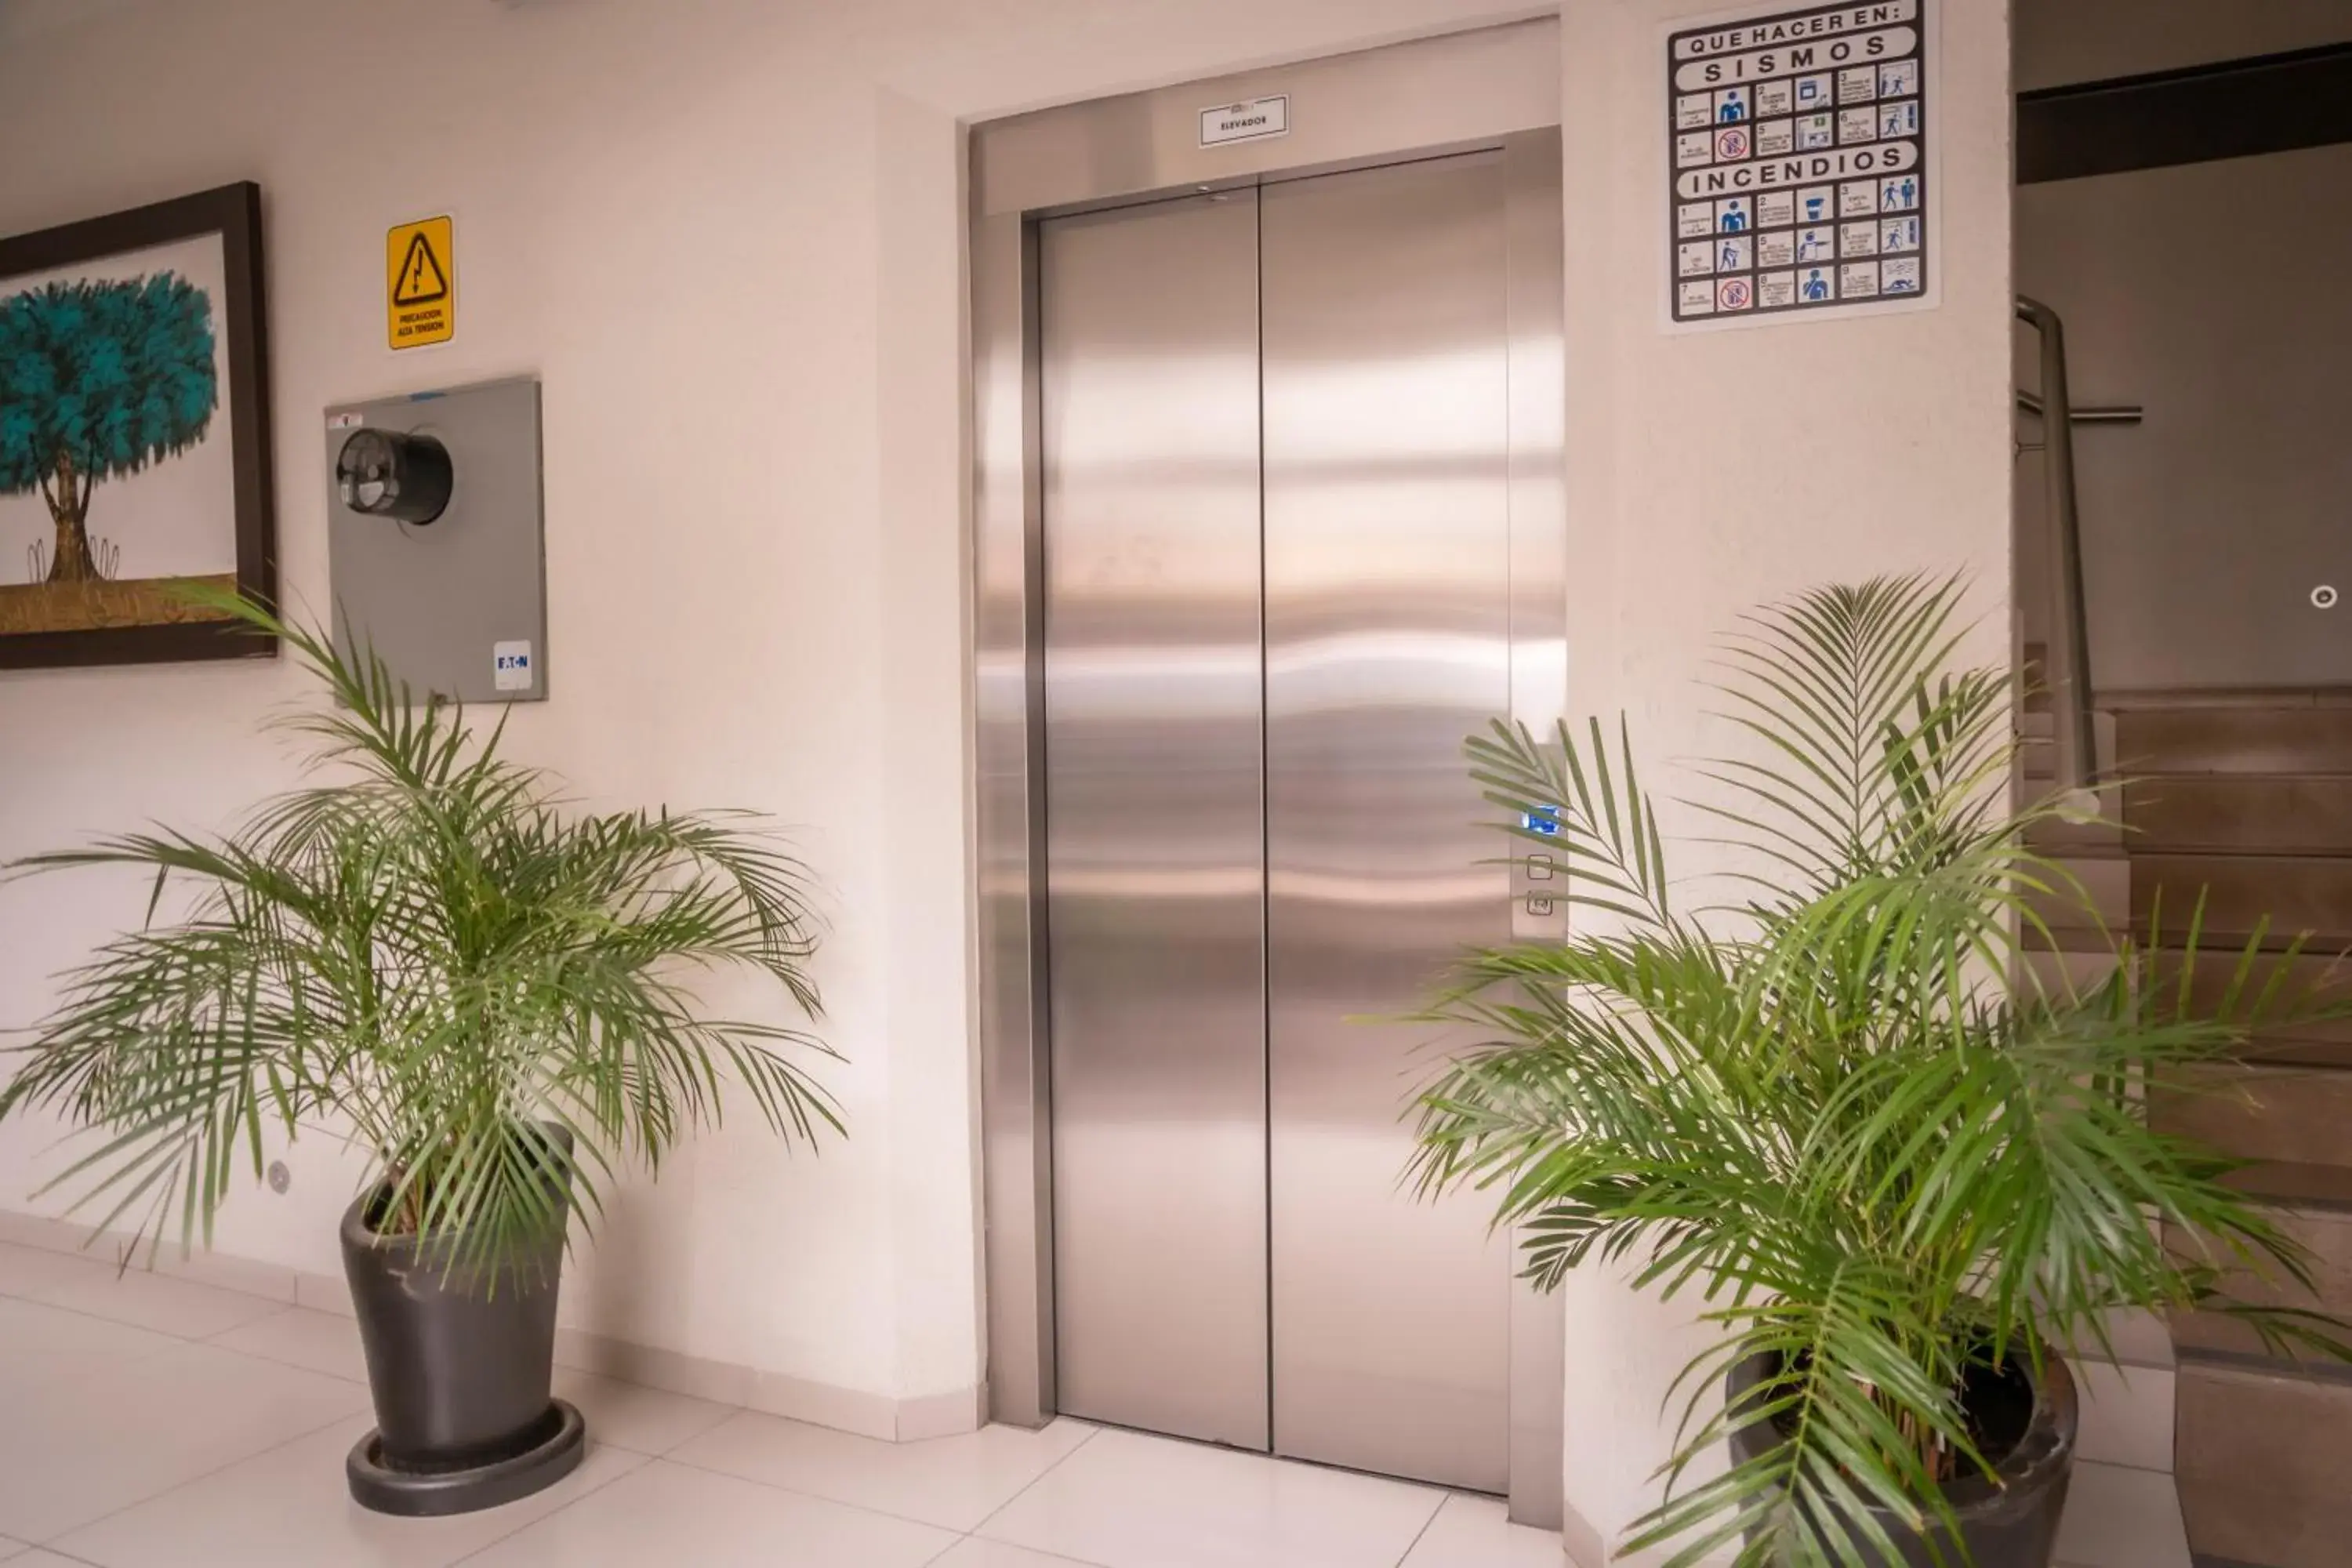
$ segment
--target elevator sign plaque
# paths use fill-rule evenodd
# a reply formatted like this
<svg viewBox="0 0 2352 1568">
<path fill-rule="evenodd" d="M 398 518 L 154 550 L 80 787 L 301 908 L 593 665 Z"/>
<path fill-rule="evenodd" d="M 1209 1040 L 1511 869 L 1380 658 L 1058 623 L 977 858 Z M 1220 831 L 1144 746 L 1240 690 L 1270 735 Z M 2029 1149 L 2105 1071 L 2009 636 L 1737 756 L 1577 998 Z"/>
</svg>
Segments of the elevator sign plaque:
<svg viewBox="0 0 2352 1568">
<path fill-rule="evenodd" d="M 1751 16 L 1671 32 L 1667 47 L 1670 189 L 1666 217 L 1669 318 L 1675 326 L 1820 315 L 1918 303 L 1932 287 L 1927 0 L 1865 0 Z"/>
</svg>

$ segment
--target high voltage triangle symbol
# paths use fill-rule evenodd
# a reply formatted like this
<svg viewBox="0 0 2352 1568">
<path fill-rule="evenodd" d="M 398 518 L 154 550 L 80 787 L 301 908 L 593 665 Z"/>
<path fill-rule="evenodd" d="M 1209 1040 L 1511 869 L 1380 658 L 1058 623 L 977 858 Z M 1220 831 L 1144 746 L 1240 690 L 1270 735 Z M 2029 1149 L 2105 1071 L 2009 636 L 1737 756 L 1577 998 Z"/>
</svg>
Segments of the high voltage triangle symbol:
<svg viewBox="0 0 2352 1568">
<path fill-rule="evenodd" d="M 446 273 L 425 232 L 413 235 L 403 261 L 394 296 L 394 306 L 417 306 L 442 300 L 449 295 Z"/>
</svg>

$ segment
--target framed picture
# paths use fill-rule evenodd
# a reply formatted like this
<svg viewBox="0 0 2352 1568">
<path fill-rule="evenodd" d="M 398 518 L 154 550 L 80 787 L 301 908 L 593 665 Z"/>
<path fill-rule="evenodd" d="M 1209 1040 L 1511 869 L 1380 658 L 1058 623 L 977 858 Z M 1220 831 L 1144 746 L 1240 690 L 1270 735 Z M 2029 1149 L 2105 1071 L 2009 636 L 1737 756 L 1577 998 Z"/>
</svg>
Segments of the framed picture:
<svg viewBox="0 0 2352 1568">
<path fill-rule="evenodd" d="M 276 572 L 259 186 L 248 182 L 0 241 L 0 668 L 239 658 L 272 652 L 269 640 L 240 631 L 187 596 L 192 586 L 275 599 Z"/>
</svg>

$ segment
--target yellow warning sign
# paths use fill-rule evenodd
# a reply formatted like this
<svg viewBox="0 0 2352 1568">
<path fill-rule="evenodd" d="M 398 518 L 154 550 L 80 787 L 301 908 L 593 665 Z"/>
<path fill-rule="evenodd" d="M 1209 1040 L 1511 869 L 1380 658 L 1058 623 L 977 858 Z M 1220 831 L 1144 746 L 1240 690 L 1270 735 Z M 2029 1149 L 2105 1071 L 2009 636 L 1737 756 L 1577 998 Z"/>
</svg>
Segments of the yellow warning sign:
<svg viewBox="0 0 2352 1568">
<path fill-rule="evenodd" d="M 454 336 L 456 317 L 455 263 L 452 218 L 445 216 L 394 227 L 387 237 L 388 346 L 399 350 L 447 342 Z"/>
</svg>

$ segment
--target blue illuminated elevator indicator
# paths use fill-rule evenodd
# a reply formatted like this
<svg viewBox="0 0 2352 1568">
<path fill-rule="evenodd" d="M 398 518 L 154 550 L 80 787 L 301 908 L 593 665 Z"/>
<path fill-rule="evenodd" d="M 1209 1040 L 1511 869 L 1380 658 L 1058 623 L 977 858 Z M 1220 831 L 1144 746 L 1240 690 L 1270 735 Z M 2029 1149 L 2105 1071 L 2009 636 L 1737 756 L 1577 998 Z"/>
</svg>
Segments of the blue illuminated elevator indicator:
<svg viewBox="0 0 2352 1568">
<path fill-rule="evenodd" d="M 1559 807 L 1552 805 L 1544 805 L 1524 814 L 1522 819 L 1523 828 L 1528 832 L 1547 837 L 1556 837 L 1561 832 L 1561 826 Z"/>
</svg>

